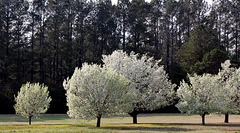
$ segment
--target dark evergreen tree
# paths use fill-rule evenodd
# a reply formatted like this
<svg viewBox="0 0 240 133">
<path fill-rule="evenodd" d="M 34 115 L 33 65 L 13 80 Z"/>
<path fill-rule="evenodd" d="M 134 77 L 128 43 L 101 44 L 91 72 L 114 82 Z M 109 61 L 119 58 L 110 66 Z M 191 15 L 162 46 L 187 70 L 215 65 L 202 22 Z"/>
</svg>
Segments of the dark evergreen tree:
<svg viewBox="0 0 240 133">
<path fill-rule="evenodd" d="M 181 48 L 178 52 L 178 60 L 181 67 L 183 67 L 186 72 L 191 73 L 195 73 L 196 67 L 196 63 L 201 62 L 203 61 L 204 55 L 208 53 L 212 50 L 216 48 L 220 48 L 220 44 L 218 42 L 217 37 L 212 30 L 207 27 L 204 25 L 199 25 L 192 31 L 191 32 L 190 36 L 187 41 Z"/>
</svg>

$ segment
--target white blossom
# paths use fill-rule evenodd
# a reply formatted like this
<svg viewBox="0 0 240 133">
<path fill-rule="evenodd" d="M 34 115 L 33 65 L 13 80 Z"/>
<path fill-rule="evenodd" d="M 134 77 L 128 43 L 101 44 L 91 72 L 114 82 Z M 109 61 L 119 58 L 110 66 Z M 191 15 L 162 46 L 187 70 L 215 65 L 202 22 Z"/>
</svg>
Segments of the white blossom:
<svg viewBox="0 0 240 133">
<path fill-rule="evenodd" d="M 71 78 L 64 80 L 63 85 L 66 91 L 67 101 L 67 105 L 69 109 L 68 114 L 71 117 L 77 119 L 92 119 L 97 118 L 102 116 L 106 116 L 130 111 L 129 105 L 134 101 L 134 89 L 130 89 L 131 85 L 127 79 L 122 76 L 115 73 L 99 66 L 100 65 L 89 65 L 85 63 L 81 68 L 76 68 Z"/>
<path fill-rule="evenodd" d="M 216 92 L 215 89 L 219 87 L 218 81 L 217 77 L 210 74 L 204 74 L 201 76 L 194 74 L 196 75 L 192 76 L 188 75 L 190 81 L 190 85 L 183 80 L 180 85 L 178 90 L 177 91 L 177 95 L 179 98 L 179 102 L 176 106 L 182 113 L 193 114 L 198 114 L 200 115 L 212 113 L 216 111 L 217 109 L 217 105 L 216 105 L 214 100 L 215 100 L 214 96 Z"/>
<path fill-rule="evenodd" d="M 217 76 L 218 76 L 219 84 L 222 86 L 218 88 L 217 88 L 216 92 L 219 92 L 217 93 L 216 101 L 215 99 L 217 105 L 219 106 L 219 109 L 217 113 L 227 114 L 232 113 L 237 113 L 239 112 L 240 104 L 240 69 L 230 67 L 231 64 L 229 60 L 226 60 L 222 65 L 222 70 L 220 70 Z"/>
<path fill-rule="evenodd" d="M 51 99 L 49 96 L 48 87 L 40 84 L 38 83 L 33 83 L 31 84 L 28 82 L 21 87 L 17 97 L 15 97 L 15 99 L 16 103 L 14 107 L 17 115 L 18 114 L 21 115 L 30 119 L 34 116 L 38 116 L 39 114 L 44 113 L 48 110 L 51 100 Z M 32 122 L 28 123 L 31 124 L 31 123 Z"/>
<path fill-rule="evenodd" d="M 192 76 L 188 75 L 190 81 L 190 85 L 184 81 L 181 83 L 177 92 L 177 96 L 180 98 L 179 102 L 176 106 L 181 112 L 189 114 L 198 114 L 203 115 L 213 113 L 222 114 L 239 113 L 240 101 L 240 68 L 238 69 L 230 67 L 231 64 L 229 60 L 227 60 L 222 64 L 222 68 L 217 75 L 205 74 L 201 76 L 197 75 Z"/>
<path fill-rule="evenodd" d="M 149 58 L 145 55 L 139 57 L 139 55 L 132 52 L 129 55 L 121 50 L 117 50 L 119 51 L 115 51 L 110 55 L 104 55 L 103 57 L 104 67 L 109 70 L 116 72 L 122 75 L 131 81 L 139 92 L 137 96 L 137 101 L 133 104 L 132 108 L 136 111 L 141 110 L 151 110 L 158 109 L 160 108 L 171 104 L 173 100 L 174 94 L 174 88 L 176 85 L 171 83 L 168 79 L 168 74 L 167 76 L 166 72 L 163 67 L 158 65 L 161 60 L 159 60 L 155 61 L 153 58 Z"/>
</svg>

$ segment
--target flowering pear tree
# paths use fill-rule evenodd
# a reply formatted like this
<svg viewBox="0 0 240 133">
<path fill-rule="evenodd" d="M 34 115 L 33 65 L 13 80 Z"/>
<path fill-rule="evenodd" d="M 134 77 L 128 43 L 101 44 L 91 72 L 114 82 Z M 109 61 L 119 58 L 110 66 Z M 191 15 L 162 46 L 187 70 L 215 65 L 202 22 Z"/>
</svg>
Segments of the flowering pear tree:
<svg viewBox="0 0 240 133">
<path fill-rule="evenodd" d="M 14 106 L 16 113 L 17 114 L 21 115 L 28 118 L 29 120 L 29 125 L 31 125 L 31 119 L 33 116 L 37 116 L 42 113 L 45 113 L 48 109 L 51 101 L 51 97 L 49 96 L 48 87 L 40 84 L 38 83 L 33 83 L 31 84 L 28 82 L 21 87 L 17 97 L 15 97 L 16 104 Z"/>
<path fill-rule="evenodd" d="M 239 109 L 240 95 L 239 88 L 240 90 L 240 69 L 237 69 L 229 66 L 231 65 L 230 60 L 226 60 L 222 65 L 222 70 L 219 71 L 218 75 L 217 75 L 219 79 L 219 83 L 221 86 L 216 91 L 218 92 L 218 96 L 216 98 L 216 103 L 214 104 L 218 105 L 219 108 L 218 113 L 225 114 L 225 121 L 223 122 L 228 123 L 229 121 L 229 114 L 236 113 L 237 113 Z"/>
<path fill-rule="evenodd" d="M 236 69 L 235 73 L 229 78 L 226 84 L 227 89 L 228 88 L 233 88 L 229 90 L 231 90 L 231 95 L 232 93 L 230 100 L 231 98 L 231 104 L 230 102 L 231 108 L 232 108 L 234 113 L 240 113 L 240 68 Z"/>
<path fill-rule="evenodd" d="M 211 113 L 215 112 L 219 108 L 218 107 L 215 103 L 217 92 L 214 90 L 219 87 L 218 80 L 217 76 L 214 76 L 209 74 L 205 74 L 201 76 L 196 75 L 192 76 L 188 75 L 190 81 L 190 85 L 183 80 L 180 84 L 179 88 L 177 91 L 177 95 L 179 98 L 179 102 L 176 106 L 182 113 L 193 114 L 199 114 L 202 118 L 202 123 L 204 126 L 205 122 L 205 115 Z"/>
<path fill-rule="evenodd" d="M 168 76 L 165 71 L 163 67 L 158 65 L 160 60 L 155 61 L 153 58 L 149 58 L 144 54 L 140 59 L 139 55 L 133 52 L 129 55 L 125 52 L 119 50 L 114 52 L 110 55 L 103 55 L 103 59 L 104 65 L 107 69 L 115 72 L 122 75 L 126 78 L 130 80 L 136 89 L 138 90 L 137 99 L 132 105 L 132 112 L 129 112 L 129 115 L 133 117 L 133 123 L 137 123 L 137 116 L 141 111 L 158 109 L 171 104 L 173 100 L 174 96 L 174 92 L 175 84 L 173 84 L 168 80 Z"/>
<path fill-rule="evenodd" d="M 100 127 L 101 116 L 108 116 L 113 114 L 117 114 L 131 111 L 130 105 L 131 105 L 135 98 L 135 90 L 130 88 L 131 84 L 127 79 L 120 75 L 101 67 L 98 65 L 93 65 L 83 64 L 82 68 L 76 68 L 71 78 L 64 80 L 63 86 L 66 91 L 67 101 L 67 105 L 69 108 L 68 115 L 73 118 L 78 119 L 92 119 L 97 118 L 97 127 Z"/>
</svg>

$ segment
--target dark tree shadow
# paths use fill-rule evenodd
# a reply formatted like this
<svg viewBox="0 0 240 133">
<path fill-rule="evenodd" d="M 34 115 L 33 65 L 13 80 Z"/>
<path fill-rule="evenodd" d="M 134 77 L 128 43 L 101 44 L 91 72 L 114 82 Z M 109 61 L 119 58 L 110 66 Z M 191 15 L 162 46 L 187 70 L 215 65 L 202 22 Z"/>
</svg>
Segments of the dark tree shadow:
<svg viewBox="0 0 240 133">
<path fill-rule="evenodd" d="M 230 123 L 222 124 L 218 124 L 212 123 L 214 124 L 210 123 L 212 124 L 207 124 L 204 126 L 217 126 L 230 127 L 239 127 L 240 129 L 240 123 Z"/>
</svg>

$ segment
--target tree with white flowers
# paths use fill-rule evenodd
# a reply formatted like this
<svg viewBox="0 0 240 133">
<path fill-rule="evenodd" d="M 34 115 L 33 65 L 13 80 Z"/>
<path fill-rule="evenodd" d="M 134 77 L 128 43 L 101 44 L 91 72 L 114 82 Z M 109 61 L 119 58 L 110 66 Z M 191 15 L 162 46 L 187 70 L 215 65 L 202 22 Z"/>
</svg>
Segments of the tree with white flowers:
<svg viewBox="0 0 240 133">
<path fill-rule="evenodd" d="M 232 88 L 231 91 L 231 95 L 232 93 L 230 100 L 231 98 L 230 106 L 231 104 L 232 112 L 235 113 L 240 113 L 240 68 L 238 68 L 238 70 L 237 68 L 235 72 L 228 80 L 226 86 L 226 88 Z"/>
<path fill-rule="evenodd" d="M 205 122 L 205 116 L 206 114 L 215 113 L 218 109 L 218 105 L 215 104 L 216 98 L 219 95 L 217 91 L 215 91 L 217 87 L 218 88 L 222 86 L 218 84 L 218 77 L 210 74 L 204 74 L 201 76 L 194 74 L 196 75 L 192 76 L 188 75 L 190 83 L 190 84 L 187 83 L 183 80 L 180 84 L 179 88 L 177 91 L 177 95 L 179 98 L 179 102 L 176 106 L 182 113 L 193 114 L 199 114 L 202 118 L 202 123 L 204 126 Z"/>
<path fill-rule="evenodd" d="M 239 113 L 240 101 L 240 69 L 230 67 L 231 64 L 229 60 L 227 60 L 221 64 L 222 68 L 217 75 L 205 74 L 201 76 L 195 74 L 194 76 L 189 76 L 190 84 L 186 83 L 185 81 L 181 82 L 180 86 L 177 92 L 177 95 L 180 99 L 178 104 L 176 105 L 181 112 L 189 114 L 200 114 L 202 117 L 202 123 L 205 124 L 205 120 L 204 118 L 206 114 L 214 113 L 221 114 L 225 114 L 225 121 L 223 122 L 229 123 L 229 114 Z"/>
<path fill-rule="evenodd" d="M 67 101 L 67 105 L 69 109 L 68 114 L 71 117 L 77 119 L 92 119 L 97 118 L 97 127 L 100 127 L 101 116 L 107 116 L 115 114 L 126 113 L 132 110 L 129 105 L 131 105 L 135 98 L 135 91 L 131 84 L 127 79 L 120 75 L 111 71 L 105 69 L 100 66 L 95 64 L 91 65 L 85 63 L 81 68 L 76 68 L 71 78 L 64 80 L 63 86 L 66 91 Z"/>
<path fill-rule="evenodd" d="M 176 85 L 171 83 L 167 74 L 163 67 L 164 66 L 159 66 L 160 59 L 156 61 L 152 58 L 148 58 L 146 55 L 140 56 L 132 51 L 129 55 L 121 50 L 117 50 L 110 55 L 103 55 L 103 59 L 104 65 L 107 69 L 115 72 L 122 75 L 131 81 L 139 92 L 137 95 L 137 99 L 132 105 L 132 110 L 134 110 L 128 114 L 133 117 L 133 123 L 137 123 L 137 115 L 142 111 L 149 110 L 151 111 L 172 104 L 174 97 L 174 89 Z"/>
<path fill-rule="evenodd" d="M 219 109 L 217 113 L 225 114 L 225 118 L 224 122 L 227 123 L 229 122 L 229 114 L 238 113 L 239 108 L 240 96 L 240 73 L 240 69 L 237 69 L 229 66 L 231 65 L 230 60 L 226 60 L 225 62 L 221 64 L 222 68 L 217 75 L 219 79 L 219 85 L 221 85 L 221 87 L 217 88 L 216 92 L 217 92 L 218 96 L 216 97 L 215 104 L 218 105 Z"/>
<path fill-rule="evenodd" d="M 22 85 L 22 87 L 21 87 L 17 97 L 15 97 L 16 104 L 14 106 L 16 113 L 17 114 L 21 115 L 28 118 L 29 120 L 29 125 L 31 125 L 31 119 L 33 116 L 37 116 L 42 113 L 45 113 L 48 109 L 51 101 L 51 97 L 49 96 L 48 87 L 43 84 L 36 83 L 32 83 L 32 84 L 28 82 L 28 83 Z"/>
</svg>

